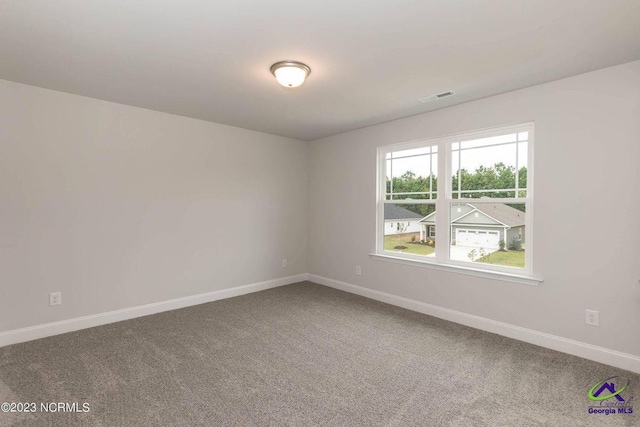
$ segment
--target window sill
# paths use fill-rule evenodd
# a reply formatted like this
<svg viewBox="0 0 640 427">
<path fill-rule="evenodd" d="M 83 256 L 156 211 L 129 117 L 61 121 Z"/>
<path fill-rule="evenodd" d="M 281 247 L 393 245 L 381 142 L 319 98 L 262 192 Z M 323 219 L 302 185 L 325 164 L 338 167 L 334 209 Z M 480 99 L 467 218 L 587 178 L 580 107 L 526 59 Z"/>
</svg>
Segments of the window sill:
<svg viewBox="0 0 640 427">
<path fill-rule="evenodd" d="M 508 273 L 494 271 L 482 270 L 474 268 L 425 261 L 421 261 L 394 256 L 371 253 L 370 257 L 381 261 L 390 262 L 408 265 L 416 267 L 421 267 L 450 272 L 460 274 L 491 279 L 534 286 L 536 286 L 543 282 L 543 279 L 531 276 Z"/>
</svg>

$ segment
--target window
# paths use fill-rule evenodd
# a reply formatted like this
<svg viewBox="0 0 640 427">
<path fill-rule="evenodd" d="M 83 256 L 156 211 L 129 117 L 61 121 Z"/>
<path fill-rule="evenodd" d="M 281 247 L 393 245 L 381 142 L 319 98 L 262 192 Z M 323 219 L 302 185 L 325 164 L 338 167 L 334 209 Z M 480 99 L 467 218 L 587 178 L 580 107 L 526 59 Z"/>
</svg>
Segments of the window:
<svg viewBox="0 0 640 427">
<path fill-rule="evenodd" d="M 532 183 L 533 123 L 462 134 L 454 136 L 382 147 L 378 149 L 379 168 L 377 254 L 441 265 L 524 276 L 531 276 L 532 262 Z M 390 221 L 407 222 L 407 227 L 401 227 L 392 232 L 385 232 L 384 223 Z"/>
</svg>

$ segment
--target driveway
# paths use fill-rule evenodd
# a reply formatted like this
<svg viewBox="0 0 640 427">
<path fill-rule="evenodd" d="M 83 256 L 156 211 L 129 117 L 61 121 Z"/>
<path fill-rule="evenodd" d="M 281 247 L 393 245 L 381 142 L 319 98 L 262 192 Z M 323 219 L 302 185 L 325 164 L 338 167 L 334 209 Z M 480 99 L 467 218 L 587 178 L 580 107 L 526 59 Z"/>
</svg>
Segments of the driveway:
<svg viewBox="0 0 640 427">
<path fill-rule="evenodd" d="M 470 259 L 468 255 L 472 250 L 476 249 L 476 255 L 473 259 L 473 261 L 481 257 L 480 253 L 480 248 L 476 247 L 458 246 L 450 246 L 450 258 L 453 260 L 470 262 Z M 485 254 L 489 254 L 498 251 L 498 249 L 488 249 L 484 248 Z"/>
</svg>

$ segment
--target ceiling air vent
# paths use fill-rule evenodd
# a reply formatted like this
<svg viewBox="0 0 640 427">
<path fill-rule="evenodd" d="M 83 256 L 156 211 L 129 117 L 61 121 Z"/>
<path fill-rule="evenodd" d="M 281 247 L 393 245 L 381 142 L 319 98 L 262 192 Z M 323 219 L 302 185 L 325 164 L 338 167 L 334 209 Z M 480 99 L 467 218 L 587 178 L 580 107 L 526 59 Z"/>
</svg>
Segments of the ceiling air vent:
<svg viewBox="0 0 640 427">
<path fill-rule="evenodd" d="M 453 91 L 448 91 L 444 92 L 419 98 L 421 102 L 425 103 L 444 98 L 451 96 L 455 94 Z"/>
</svg>

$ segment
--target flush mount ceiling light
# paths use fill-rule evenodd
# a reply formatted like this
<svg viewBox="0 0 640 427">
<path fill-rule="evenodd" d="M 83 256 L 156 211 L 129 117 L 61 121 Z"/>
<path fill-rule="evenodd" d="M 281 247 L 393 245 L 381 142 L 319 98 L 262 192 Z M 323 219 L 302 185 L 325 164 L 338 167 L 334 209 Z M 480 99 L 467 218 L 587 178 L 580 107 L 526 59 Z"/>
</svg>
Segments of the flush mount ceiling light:
<svg viewBox="0 0 640 427">
<path fill-rule="evenodd" d="M 278 82 L 283 86 L 289 88 L 293 88 L 302 85 L 311 71 L 307 65 L 296 61 L 281 61 L 272 65 L 270 69 L 272 74 L 273 74 Z"/>
</svg>

